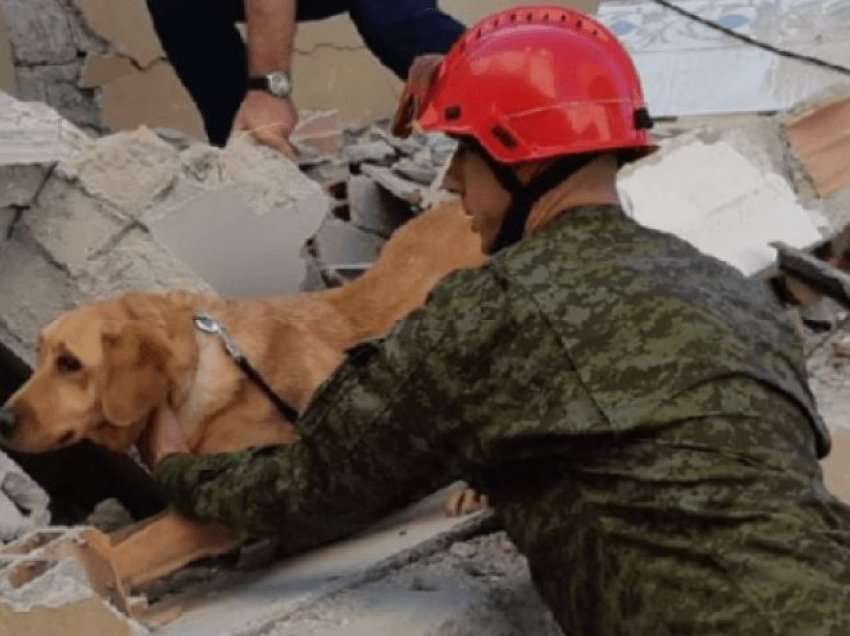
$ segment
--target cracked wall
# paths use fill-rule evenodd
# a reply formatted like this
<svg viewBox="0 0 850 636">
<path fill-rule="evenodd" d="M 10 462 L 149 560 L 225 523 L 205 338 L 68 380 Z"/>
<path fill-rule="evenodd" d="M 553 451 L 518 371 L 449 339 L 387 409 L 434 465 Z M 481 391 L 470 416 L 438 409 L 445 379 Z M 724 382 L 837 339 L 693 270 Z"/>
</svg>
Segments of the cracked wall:
<svg viewBox="0 0 850 636">
<path fill-rule="evenodd" d="M 140 126 L 175 128 L 203 139 L 203 131 L 199 116 L 160 48 L 143 0 L 0 0 L 0 89 L 23 99 L 45 101 L 80 127 L 97 132 L 131 129 Z M 295 64 L 296 100 L 301 110 L 339 110 L 342 121 L 348 124 L 366 123 L 390 115 L 401 88 L 397 79 L 371 56 L 347 16 L 341 16 L 303 26 L 299 31 Z M 468 0 L 442 0 L 442 7 L 468 24 L 494 10 L 517 4 L 531 4 L 526 0 L 501 0 L 485 3 Z M 595 12 L 599 0 L 564 0 L 555 3 Z"/>
</svg>

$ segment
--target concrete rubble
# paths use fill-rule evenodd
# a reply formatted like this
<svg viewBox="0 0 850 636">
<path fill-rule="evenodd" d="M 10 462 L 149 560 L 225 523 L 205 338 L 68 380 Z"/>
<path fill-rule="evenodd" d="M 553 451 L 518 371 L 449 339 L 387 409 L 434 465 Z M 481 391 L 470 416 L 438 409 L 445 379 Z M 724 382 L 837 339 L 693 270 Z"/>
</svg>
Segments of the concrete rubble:
<svg viewBox="0 0 850 636">
<path fill-rule="evenodd" d="M 129 617 L 108 600 L 108 577 L 104 576 L 104 564 L 86 545 L 84 538 L 87 529 L 54 527 L 48 530 L 34 531 L 0 550 L 0 636 L 16 636 L 26 634 L 37 634 L 41 636 L 83 636 L 89 634 L 106 634 L 118 636 L 144 636 L 150 633 L 148 629 Z"/>
<path fill-rule="evenodd" d="M 306 275 L 306 263 L 297 255 L 302 245 L 318 229 L 329 208 L 328 200 L 317 184 L 303 176 L 293 164 L 246 138 L 235 139 L 224 151 L 195 143 L 181 150 L 147 129 L 92 139 L 45 106 L 20 102 L 0 95 L 4 107 L 0 112 L 0 197 L 4 232 L 0 237 L 0 343 L 25 362 L 32 362 L 38 329 L 63 311 L 84 302 L 132 290 L 162 290 L 176 287 L 234 295 L 296 292 Z"/>
<path fill-rule="evenodd" d="M 28 532 L 46 526 L 50 523 L 49 500 L 48 494 L 10 458 L 0 451 L 0 544 L 12 542 Z"/>
</svg>

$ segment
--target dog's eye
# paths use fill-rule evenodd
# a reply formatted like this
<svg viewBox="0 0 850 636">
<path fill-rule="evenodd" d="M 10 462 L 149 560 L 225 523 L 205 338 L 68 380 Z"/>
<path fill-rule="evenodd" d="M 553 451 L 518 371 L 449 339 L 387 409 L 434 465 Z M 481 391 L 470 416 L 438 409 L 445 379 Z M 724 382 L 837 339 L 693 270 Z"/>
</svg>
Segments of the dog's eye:
<svg viewBox="0 0 850 636">
<path fill-rule="evenodd" d="M 73 356 L 65 354 L 58 357 L 56 363 L 57 370 L 61 373 L 66 374 L 71 374 L 79 371 L 82 369 L 82 365 L 78 359 Z"/>
</svg>

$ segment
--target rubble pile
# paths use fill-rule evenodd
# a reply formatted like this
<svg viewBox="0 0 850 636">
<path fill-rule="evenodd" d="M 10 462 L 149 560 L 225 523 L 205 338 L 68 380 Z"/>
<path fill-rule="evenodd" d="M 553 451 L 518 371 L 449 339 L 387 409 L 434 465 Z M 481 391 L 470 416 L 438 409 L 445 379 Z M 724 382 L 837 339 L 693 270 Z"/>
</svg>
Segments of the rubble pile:
<svg viewBox="0 0 850 636">
<path fill-rule="evenodd" d="M 314 113 L 307 115 L 293 135 L 301 166 L 306 174 L 322 185 L 333 201 L 333 207 L 314 237 L 305 247 L 303 254 L 309 263 L 308 276 L 301 289 L 311 291 L 339 285 L 361 273 L 374 261 L 382 245 L 392 232 L 418 212 L 450 196 L 440 188 L 443 174 L 457 144 L 443 135 L 416 135 L 407 139 L 400 139 L 388 134 L 386 122 L 357 130 L 344 130 L 334 113 Z"/>
</svg>

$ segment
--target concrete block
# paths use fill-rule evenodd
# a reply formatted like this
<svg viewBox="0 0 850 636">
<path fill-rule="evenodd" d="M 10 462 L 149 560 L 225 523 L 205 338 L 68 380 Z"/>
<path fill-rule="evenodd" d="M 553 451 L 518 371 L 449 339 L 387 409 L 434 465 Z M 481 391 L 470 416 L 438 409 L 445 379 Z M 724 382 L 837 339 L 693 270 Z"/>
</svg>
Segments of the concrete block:
<svg viewBox="0 0 850 636">
<path fill-rule="evenodd" d="M 220 581 L 218 585 L 206 589 L 204 595 L 188 594 L 180 603 L 184 614 L 158 631 L 159 636 L 206 636 L 212 633 L 252 634 L 268 633 L 271 628 L 302 610 L 309 612 L 311 607 L 341 591 L 383 578 L 401 565 L 427 557 L 476 531 L 480 526 L 480 520 L 467 518 L 445 518 L 442 508 L 447 494 L 443 491 L 387 519 L 360 535 L 278 563 L 262 572 Z"/>
<path fill-rule="evenodd" d="M 816 211 L 802 207 L 788 182 L 781 176 L 756 164 L 727 141 L 709 137 L 708 142 L 697 134 L 685 136 L 669 144 L 661 151 L 624 171 L 618 184 L 630 215 L 644 225 L 676 234 L 705 252 L 730 263 L 747 276 L 755 275 L 773 266 L 776 257 L 770 242 L 781 241 L 796 247 L 805 248 L 821 241 L 828 228 L 827 220 Z"/>
<path fill-rule="evenodd" d="M 77 125 L 96 132 L 102 131 L 98 107 L 89 94 L 78 85 L 80 65 L 75 62 L 71 64 L 27 67 L 18 67 L 17 73 L 18 81 L 17 94 L 21 99 L 49 104 L 63 116 Z"/>
<path fill-rule="evenodd" d="M 0 10 L 6 15 L 9 34 L 16 61 L 24 66 L 68 64 L 75 61 L 77 54 L 72 35 L 71 22 L 61 3 L 54 0 L 0 0 Z"/>
<path fill-rule="evenodd" d="M 432 184 L 438 175 L 438 170 L 429 163 L 418 162 L 408 159 L 404 159 L 392 165 L 392 170 L 400 176 L 422 185 L 428 186 Z"/>
<path fill-rule="evenodd" d="M 22 102 L 0 92 L 0 165 L 28 165 L 32 164 L 49 165 L 74 156 L 78 152 L 90 147 L 93 141 L 78 128 L 64 119 L 52 108 L 43 104 Z"/>
<path fill-rule="evenodd" d="M 478 636 L 484 634 L 496 636 L 561 636 L 562 633 L 531 583 L 526 560 L 517 552 L 503 532 L 452 544 L 449 549 L 391 572 L 385 577 L 345 591 L 298 611 L 268 631 L 269 636 L 327 636 L 344 633 L 348 636 L 370 636 L 374 634 L 403 634 L 407 636 Z"/>
<path fill-rule="evenodd" d="M 69 273 L 48 260 L 46 255 L 24 227 L 16 229 L 11 240 L 3 241 L 0 248 L 0 297 L 3 301 L 0 305 L 0 344 L 30 366 L 34 365 L 38 331 L 61 313 L 74 307 L 84 295 Z"/>
<path fill-rule="evenodd" d="M 78 183 L 81 189 L 93 199 L 106 202 L 122 214 L 134 219 L 171 188 L 178 176 L 180 161 L 178 151 L 147 128 L 140 128 L 133 132 L 117 134 L 102 138 L 95 144 L 60 165 L 57 173 Z"/>
<path fill-rule="evenodd" d="M 103 250 L 97 257 L 92 259 L 79 281 L 80 300 L 109 298 L 130 291 L 162 292 L 177 289 L 209 293 L 214 292 L 209 283 L 199 277 L 190 266 L 164 246 L 157 242 L 146 229 L 136 228 L 120 236 L 119 240 L 108 250 Z"/>
<path fill-rule="evenodd" d="M 91 634 L 106 634 L 118 636 L 145 636 L 151 632 L 122 613 L 94 590 L 104 585 L 99 576 L 103 566 L 86 547 L 83 538 L 85 529 L 56 528 L 28 535 L 4 549 L 0 559 L 0 633 L 4 636 L 34 634 L 41 636 L 87 636 Z"/>
<path fill-rule="evenodd" d="M 329 215 L 324 221 L 316 234 L 314 241 L 317 257 L 322 266 L 334 268 L 341 266 L 364 266 L 373 262 L 377 257 L 385 241 L 377 235 L 363 231 L 351 224 Z"/>
<path fill-rule="evenodd" d="M 0 208 L 5 208 L 13 206 L 20 207 L 26 207 L 30 205 L 45 182 L 48 172 L 48 167 L 33 164 L 27 165 L 0 165 Z"/>
<path fill-rule="evenodd" d="M 353 176 L 348 183 L 348 198 L 351 223 L 360 228 L 380 235 L 387 238 L 400 226 L 412 217 L 408 205 L 388 193 L 371 179 L 363 176 Z"/>
<path fill-rule="evenodd" d="M 33 480 L 10 458 L 0 450 L 0 544 L 14 541 L 30 531 L 47 525 L 50 521 L 49 498 L 46 492 Z"/>
<path fill-rule="evenodd" d="M 376 181 L 379 185 L 398 198 L 412 205 L 420 205 L 423 199 L 423 189 L 420 185 L 396 175 L 388 168 L 364 164 L 361 168 L 363 173 Z"/>
<path fill-rule="evenodd" d="M 357 165 L 368 162 L 370 163 L 387 164 L 396 157 L 396 152 L 394 148 L 384 141 L 379 140 L 377 141 L 360 143 L 346 146 L 343 151 L 344 158 L 351 164 Z"/>
<path fill-rule="evenodd" d="M 90 260 L 120 234 L 128 222 L 123 220 L 104 203 L 92 197 L 62 177 L 54 176 L 45 185 L 37 205 L 23 213 L 20 224 L 45 253 L 50 261 L 74 277 L 79 277 L 85 270 Z"/>
</svg>

